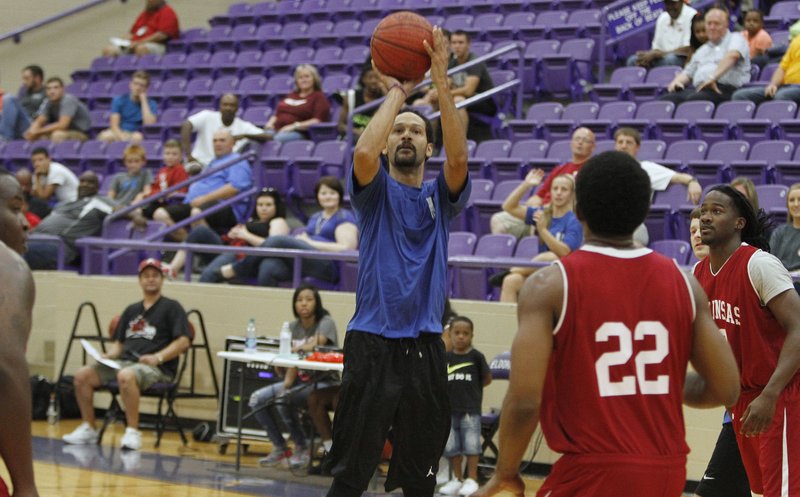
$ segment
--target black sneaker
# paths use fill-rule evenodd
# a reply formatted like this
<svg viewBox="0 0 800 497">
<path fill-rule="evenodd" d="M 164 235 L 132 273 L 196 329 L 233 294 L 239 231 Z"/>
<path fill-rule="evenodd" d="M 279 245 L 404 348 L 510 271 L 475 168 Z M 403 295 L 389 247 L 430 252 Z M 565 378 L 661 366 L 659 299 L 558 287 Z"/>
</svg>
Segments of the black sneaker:
<svg viewBox="0 0 800 497">
<path fill-rule="evenodd" d="M 498 272 L 489 277 L 488 282 L 493 287 L 502 287 L 503 282 L 505 278 L 511 272 L 507 270 L 503 270 L 505 271 Z"/>
</svg>

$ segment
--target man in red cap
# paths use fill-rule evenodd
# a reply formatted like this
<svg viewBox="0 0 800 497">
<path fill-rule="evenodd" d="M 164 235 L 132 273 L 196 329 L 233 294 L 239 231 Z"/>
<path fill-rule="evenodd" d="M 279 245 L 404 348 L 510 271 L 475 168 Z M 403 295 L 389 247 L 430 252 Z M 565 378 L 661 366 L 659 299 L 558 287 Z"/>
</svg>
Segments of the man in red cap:
<svg viewBox="0 0 800 497">
<path fill-rule="evenodd" d="M 161 292 L 164 280 L 162 264 L 153 258 L 142 261 L 139 267 L 139 283 L 143 292 L 143 300 L 128 306 L 120 317 L 113 335 L 113 340 L 103 356 L 116 362 L 119 368 L 99 363 L 81 367 L 75 374 L 74 387 L 83 422 L 71 433 L 62 438 L 67 444 L 97 444 L 98 436 L 95 424 L 93 397 L 95 389 L 116 379 L 126 414 L 127 427 L 120 444 L 123 449 L 138 450 L 141 446 L 141 434 L 138 429 L 140 392 L 161 381 L 171 381 L 177 370 L 179 357 L 191 344 L 191 333 L 185 311 L 177 301 L 162 296 Z"/>
</svg>

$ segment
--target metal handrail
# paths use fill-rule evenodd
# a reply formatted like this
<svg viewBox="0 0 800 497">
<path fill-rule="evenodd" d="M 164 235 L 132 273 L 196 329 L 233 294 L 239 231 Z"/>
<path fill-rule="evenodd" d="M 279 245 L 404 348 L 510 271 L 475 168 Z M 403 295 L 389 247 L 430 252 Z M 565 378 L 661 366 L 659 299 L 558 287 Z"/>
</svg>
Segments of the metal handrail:
<svg viewBox="0 0 800 497">
<path fill-rule="evenodd" d="M 66 10 L 58 14 L 53 15 L 32 23 L 28 24 L 4 34 L 0 35 L 0 42 L 11 39 L 16 43 L 20 43 L 22 34 L 37 28 L 50 24 L 54 22 L 107 2 L 109 0 L 93 0 L 83 4 Z M 127 0 L 121 0 L 123 4 Z"/>
</svg>

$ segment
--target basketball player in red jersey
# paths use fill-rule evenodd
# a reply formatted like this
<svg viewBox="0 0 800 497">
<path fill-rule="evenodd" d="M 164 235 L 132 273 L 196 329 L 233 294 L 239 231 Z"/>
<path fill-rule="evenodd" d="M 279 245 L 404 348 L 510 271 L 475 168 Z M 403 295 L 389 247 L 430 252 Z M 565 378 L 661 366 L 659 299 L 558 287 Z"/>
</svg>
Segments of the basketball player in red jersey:
<svg viewBox="0 0 800 497">
<path fill-rule="evenodd" d="M 752 493 L 769 497 L 800 496 L 800 331 L 800 300 L 787 271 L 778 259 L 764 251 L 769 249 L 766 232 L 767 220 L 763 211 L 756 212 L 746 198 L 733 188 L 722 185 L 711 189 L 701 204 L 700 230 L 702 242 L 710 247 L 709 256 L 696 265 L 694 273 L 709 296 L 711 313 L 717 325 L 728 340 L 740 369 L 741 396 L 732 409 L 733 425 Z"/>
<path fill-rule="evenodd" d="M 26 250 L 27 222 L 22 212 L 24 199 L 21 187 L 13 175 L 0 166 L 0 400 L 0 456 L 10 474 L 14 497 L 38 497 L 33 471 L 31 437 L 31 398 L 28 367 L 25 357 L 25 350 L 31 327 L 31 317 L 35 291 L 31 272 L 20 255 Z M 8 496 L 8 490 L 0 477 L 0 496 Z"/>
<path fill-rule="evenodd" d="M 577 215 L 584 227 L 585 245 L 527 280 L 520 295 L 518 307 L 519 328 L 512 347 L 510 385 L 503 404 L 499 432 L 500 452 L 495 476 L 477 494 L 488 497 L 504 490 L 523 497 L 524 486 L 517 469 L 539 419 L 550 448 L 563 454 L 536 495 L 542 497 L 680 496 L 685 483 L 686 444 L 681 402 L 698 408 L 733 404 L 739 395 L 738 374 L 732 353 L 711 319 L 704 293 L 693 277 L 683 273 L 673 261 L 633 244 L 633 231 L 644 221 L 650 204 L 650 181 L 635 159 L 622 152 L 607 152 L 590 159 L 576 179 Z M 689 361 L 698 373 L 686 373 Z"/>
</svg>

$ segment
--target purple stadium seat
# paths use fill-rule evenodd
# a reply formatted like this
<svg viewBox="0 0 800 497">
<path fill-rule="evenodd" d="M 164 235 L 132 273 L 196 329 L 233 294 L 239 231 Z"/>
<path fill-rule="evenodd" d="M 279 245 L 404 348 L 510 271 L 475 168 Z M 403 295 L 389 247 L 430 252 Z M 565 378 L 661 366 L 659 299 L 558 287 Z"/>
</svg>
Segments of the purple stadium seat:
<svg viewBox="0 0 800 497">
<path fill-rule="evenodd" d="M 530 35 L 534 38 L 551 38 L 552 31 L 553 27 L 566 24 L 569 14 L 556 8 L 552 8 L 554 9 L 541 12 L 536 12 L 537 16 L 534 22 L 534 25 L 529 28 Z M 578 33 L 573 33 L 572 39 Z"/>
<path fill-rule="evenodd" d="M 568 105 L 564 110 L 560 118 L 555 120 L 551 119 L 545 120 L 541 127 L 541 137 L 549 141 L 569 138 L 574 130 L 582 122 L 586 120 L 595 119 L 599 113 L 600 107 L 597 103 L 591 102 L 575 102 Z"/>
<path fill-rule="evenodd" d="M 220 25 L 212 27 L 208 32 L 206 36 L 193 39 L 188 42 L 188 49 L 189 53 L 208 51 L 214 48 L 219 42 L 225 42 L 230 40 L 231 26 Z"/>
<path fill-rule="evenodd" d="M 116 81 L 129 79 L 134 72 L 136 71 L 138 62 L 138 57 L 132 54 L 123 54 L 116 57 L 116 62 L 114 66 L 114 77 Z"/>
<path fill-rule="evenodd" d="M 281 0 L 278 4 L 277 10 L 278 12 L 280 21 L 284 24 L 292 22 L 304 21 L 306 14 L 305 9 L 303 4 L 303 0 Z"/>
<path fill-rule="evenodd" d="M 738 160 L 730 162 L 731 177 L 745 176 L 751 179 L 754 183 L 759 184 L 772 183 L 775 178 L 775 166 L 777 162 L 785 162 L 790 161 L 795 148 L 793 142 L 782 140 L 765 141 L 758 142 L 753 145 L 746 161 Z"/>
<path fill-rule="evenodd" d="M 292 73 L 295 67 L 300 64 L 312 63 L 314 56 L 315 49 L 310 47 L 298 47 L 290 50 L 285 60 L 280 62 L 276 62 L 272 64 L 271 75 L 289 74 Z"/>
<path fill-rule="evenodd" d="M 112 79 L 115 69 L 116 57 L 96 57 L 90 65 L 91 80 L 94 81 Z"/>
<path fill-rule="evenodd" d="M 496 42 L 512 39 L 526 41 L 530 41 L 529 37 L 525 36 L 526 30 L 529 26 L 533 26 L 535 21 L 536 15 L 530 12 L 516 12 L 505 15 L 501 25 L 487 28 L 485 32 L 485 38 L 487 41 Z"/>
<path fill-rule="evenodd" d="M 738 139 L 736 124 L 739 120 L 748 119 L 752 118 L 757 106 L 753 102 L 745 101 L 730 101 L 722 103 L 717 107 L 713 118 L 706 118 L 695 120 L 694 136 L 699 139 L 703 139 L 710 144 L 717 141 L 733 139 Z"/>
<path fill-rule="evenodd" d="M 246 50 L 238 53 L 234 62 L 235 67 L 238 68 L 238 77 L 243 78 L 249 76 L 262 74 L 262 61 L 263 55 L 260 50 Z"/>
<path fill-rule="evenodd" d="M 511 141 L 500 139 L 492 139 L 479 143 L 473 156 L 468 159 L 468 168 L 473 176 L 494 179 L 494 175 L 489 168 L 493 159 L 508 157 L 511 150 Z"/>
<path fill-rule="evenodd" d="M 594 149 L 594 154 L 599 154 L 604 152 L 611 151 L 615 150 L 615 141 L 611 139 L 601 139 L 597 138 Z"/>
<path fill-rule="evenodd" d="M 91 110 L 90 113 L 91 126 L 90 129 L 90 136 L 95 136 L 99 132 L 109 127 L 110 110 Z"/>
<path fill-rule="evenodd" d="M 775 182 L 781 184 L 789 185 L 800 181 L 800 147 L 796 147 L 792 160 L 788 161 L 778 161 L 775 165 Z"/>
<path fill-rule="evenodd" d="M 64 165 L 74 172 L 79 172 L 81 169 L 81 162 L 80 147 L 82 142 L 75 140 L 68 140 L 54 145 L 51 154 L 53 160 Z"/>
<path fill-rule="evenodd" d="M 655 100 L 647 102 L 639 103 L 635 115 L 633 119 L 621 119 L 616 123 L 620 127 L 630 127 L 636 129 L 641 135 L 643 140 L 653 135 L 652 129 L 655 125 L 655 122 L 660 119 L 668 119 L 672 118 L 675 108 L 675 104 L 671 102 Z"/>
<path fill-rule="evenodd" d="M 544 140 L 530 139 L 516 141 L 512 147 L 508 157 L 496 157 L 491 160 L 489 172 L 494 182 L 523 179 L 528 171 L 528 164 L 531 159 L 545 159 L 548 147 L 548 143 Z"/>
<path fill-rule="evenodd" d="M 454 297 L 478 300 L 485 300 L 491 294 L 488 285 L 489 270 L 483 269 L 460 268 L 455 270 L 454 283 Z M 512 235 L 488 234 L 480 237 L 473 256 L 485 258 L 501 258 L 512 257 L 516 244 L 516 240 Z"/>
<path fill-rule="evenodd" d="M 674 260 L 681 265 L 686 265 L 689 261 L 689 256 L 691 253 L 691 247 L 689 243 L 683 240 L 673 240 L 660 240 L 650 243 L 650 248 L 654 251 Z"/>
<path fill-rule="evenodd" d="M 293 193 L 306 200 L 315 200 L 314 189 L 316 184 L 322 176 L 331 175 L 340 178 L 344 177 L 347 146 L 345 142 L 336 140 L 319 142 L 314 148 L 313 154 L 305 157 L 295 157 L 290 166 L 291 170 L 290 174 Z"/>
<path fill-rule="evenodd" d="M 335 23 L 332 31 L 317 38 L 319 46 L 338 45 L 344 48 L 352 44 L 347 42 L 347 37 L 354 34 L 359 34 L 358 39 L 361 39 L 361 22 L 353 18 L 339 20 Z M 353 41 L 353 45 L 359 44 Z"/>
<path fill-rule="evenodd" d="M 701 140 L 678 140 L 668 145 L 664 158 L 660 163 L 665 166 L 677 171 L 684 171 L 688 162 L 705 160 L 708 149 L 708 144 Z"/>
<path fill-rule="evenodd" d="M 522 238 L 518 242 L 514 253 L 514 257 L 519 259 L 530 260 L 534 258 L 539 252 L 539 244 L 540 242 L 538 236 L 534 235 L 530 235 Z"/>
<path fill-rule="evenodd" d="M 285 48 L 285 42 L 281 35 L 283 27 L 281 24 L 273 23 L 269 23 L 260 25 L 256 33 L 256 40 L 259 42 L 253 47 L 250 41 L 242 40 L 240 43 L 240 49 L 253 49 L 258 48 L 264 51 L 277 48 Z"/>
<path fill-rule="evenodd" d="M 739 140 L 730 140 L 728 141 L 722 141 L 711 144 L 705 159 L 701 160 L 687 160 L 688 169 L 691 174 L 697 178 L 701 185 L 705 186 L 710 184 L 723 183 L 730 181 L 730 170 L 729 166 L 732 162 L 745 160 L 750 148 L 749 143 Z"/>
<path fill-rule="evenodd" d="M 554 55 L 558 53 L 561 43 L 556 40 L 534 40 L 527 43 L 523 56 L 525 61 L 523 89 L 526 94 L 533 94 L 538 96 L 541 92 L 541 58 L 545 55 Z"/>
<path fill-rule="evenodd" d="M 477 237 L 474 233 L 463 231 L 456 231 L 449 234 L 448 245 L 448 256 L 452 256 L 473 255 L 477 241 Z"/>
<path fill-rule="evenodd" d="M 472 24 L 467 32 L 470 33 L 472 39 L 487 41 L 501 41 L 504 39 L 493 39 L 488 36 L 489 31 L 500 28 L 503 24 L 503 18 L 502 14 L 496 13 L 488 13 L 475 16 Z M 509 37 L 503 38 L 507 40 Z"/>
<path fill-rule="evenodd" d="M 548 173 L 555 167 L 572 159 L 571 140 L 559 140 L 551 143 L 547 151 L 547 156 L 543 158 L 532 157 L 528 162 L 528 169 L 541 169 Z"/>
<path fill-rule="evenodd" d="M 254 19 L 252 8 L 252 4 L 246 3 L 235 3 L 230 5 L 226 14 L 216 15 L 211 19 L 209 21 L 210 25 L 215 26 L 221 25 L 232 26 L 248 23 L 252 23 Z"/>
<path fill-rule="evenodd" d="M 177 92 L 168 94 L 164 91 L 164 97 L 168 107 L 187 107 L 193 101 L 195 94 L 200 96 L 209 94 L 213 81 L 212 77 L 204 76 L 200 76 L 187 82 L 182 92 L 178 93 Z M 168 81 L 163 84 L 166 85 L 171 81 Z M 198 99 L 198 103 L 203 100 Z"/>
<path fill-rule="evenodd" d="M 786 197 L 788 194 L 789 188 L 785 185 L 756 185 L 756 192 L 759 202 L 760 207 L 769 212 L 773 212 L 778 209 L 786 209 L 787 203 Z"/>
<path fill-rule="evenodd" d="M 316 49 L 312 63 L 319 71 L 322 76 L 325 76 L 331 73 L 340 72 L 348 69 L 341 59 L 343 51 L 339 46 L 333 45 L 331 46 L 324 46 Z"/>
<path fill-rule="evenodd" d="M 792 101 L 767 101 L 760 104 L 757 109 L 754 118 L 750 119 L 742 119 L 737 122 L 739 137 L 750 142 L 751 144 L 762 140 L 767 140 L 775 138 L 781 138 L 779 123 L 783 121 L 787 121 L 794 120 L 797 113 L 797 104 Z"/>
<path fill-rule="evenodd" d="M 369 47 L 363 46 L 352 46 L 344 48 L 341 59 L 343 63 L 347 64 L 350 68 L 350 74 L 354 77 L 358 77 L 362 66 L 366 61 L 370 54 Z"/>
<path fill-rule="evenodd" d="M 183 53 L 166 53 L 160 60 L 160 66 L 162 69 L 162 79 L 166 80 L 175 77 L 181 77 L 186 78 L 188 73 L 187 64 L 187 55 Z"/>
<path fill-rule="evenodd" d="M 519 0 L 496 0 L 491 4 L 494 4 L 495 9 L 499 12 L 507 15 L 515 13 L 522 12 L 526 10 L 526 5 L 522 2 L 517 1 Z M 475 10 L 473 7 L 473 11 Z"/>
<path fill-rule="evenodd" d="M 617 122 L 621 119 L 630 119 L 634 117 L 637 106 L 635 102 L 610 102 L 603 104 L 596 119 L 580 120 L 580 126 L 587 127 L 595 133 L 597 141 L 604 138 L 613 139 L 613 133 L 617 126 Z"/>
<path fill-rule="evenodd" d="M 148 73 L 151 78 L 151 82 L 153 81 L 160 80 L 163 73 L 163 70 L 161 64 L 162 55 L 158 54 L 145 54 L 137 59 L 136 68 L 138 70 L 142 70 Z"/>
<path fill-rule="evenodd" d="M 613 101 L 624 100 L 628 100 L 628 86 L 631 84 L 644 82 L 647 72 L 646 68 L 640 67 L 622 67 L 614 70 L 608 84 L 598 84 L 594 85 L 590 93 L 592 100 L 599 103 Z"/>
<path fill-rule="evenodd" d="M 327 76 L 323 79 L 322 88 L 323 92 L 328 95 L 332 95 L 351 88 L 353 79 L 349 74 L 335 73 Z"/>
<path fill-rule="evenodd" d="M 249 107 L 255 105 L 265 105 L 269 99 L 269 95 L 264 94 L 267 82 L 267 78 L 260 75 L 249 75 L 240 80 L 237 92 L 242 100 L 243 107 Z"/>
<path fill-rule="evenodd" d="M 773 4 L 770 10 L 769 15 L 764 18 L 764 28 L 773 31 L 781 29 L 788 29 L 789 25 L 797 20 L 800 16 L 800 2 L 796 1 L 782 1 Z"/>
<path fill-rule="evenodd" d="M 285 24 L 281 33 L 281 36 L 286 44 L 291 48 L 300 47 L 302 46 L 307 47 L 311 46 L 311 37 L 309 33 L 309 25 L 305 22 L 290 22 Z"/>
<path fill-rule="evenodd" d="M 628 88 L 629 92 L 629 98 L 634 101 L 639 102 L 652 100 L 664 93 L 668 85 L 682 69 L 677 66 L 660 66 L 649 70 L 644 83 L 638 83 L 630 84 Z"/>
<path fill-rule="evenodd" d="M 457 30 L 462 30 L 466 31 L 470 29 L 474 21 L 474 16 L 467 14 L 452 14 L 447 17 L 444 23 L 443 28 L 453 32 Z"/>
<path fill-rule="evenodd" d="M 251 106 L 246 109 L 240 118 L 259 126 L 263 127 L 272 115 L 272 108 L 265 106 Z"/>
<path fill-rule="evenodd" d="M 454 15 L 463 13 L 465 9 L 464 8 L 464 3 L 460 0 L 436 0 L 435 4 L 437 8 L 436 11 L 437 14 L 446 17 Z"/>
<path fill-rule="evenodd" d="M 272 0 L 268 0 L 253 4 L 252 9 L 253 18 L 256 24 L 262 25 L 268 23 L 275 23 L 279 22 L 280 18 L 277 8 L 279 3 Z"/>
<path fill-rule="evenodd" d="M 307 0 L 304 7 L 306 14 L 306 20 L 310 23 L 320 21 L 327 21 L 331 19 L 333 12 L 330 11 L 328 0 Z"/>
<path fill-rule="evenodd" d="M 176 107 L 167 109 L 159 113 L 157 123 L 150 125 L 144 125 L 142 131 L 145 139 L 156 140 L 165 140 L 171 137 L 177 137 L 181 126 L 188 114 L 185 108 Z"/>
<path fill-rule="evenodd" d="M 263 146 L 259 160 L 260 165 L 264 170 L 263 178 L 266 186 L 274 187 L 284 194 L 288 193 L 289 187 L 292 185 L 291 170 L 290 164 L 297 158 L 310 156 L 314 148 L 315 144 L 309 140 L 299 140 L 285 143 L 280 148 L 279 155 L 264 155 L 266 151 Z"/>
<path fill-rule="evenodd" d="M 571 12 L 567 21 L 567 25 L 575 26 L 580 37 L 596 38 L 600 33 L 600 9 L 586 9 L 580 8 Z M 562 0 L 562 4 L 565 2 Z"/>
<path fill-rule="evenodd" d="M 111 92 L 111 82 L 107 81 L 96 81 L 89 84 L 85 94 L 84 100 L 88 101 L 89 108 L 93 110 L 105 110 L 110 109 L 112 97 Z"/>
<path fill-rule="evenodd" d="M 589 39 L 571 39 L 563 42 L 558 55 L 544 55 L 541 60 L 541 87 L 543 92 L 548 93 L 556 97 L 579 99 L 583 93 L 583 83 L 593 82 L 594 78 L 591 71 L 593 63 L 592 55 L 596 41 Z M 543 15 L 540 15 L 537 20 L 541 19 Z"/>
<path fill-rule="evenodd" d="M 274 108 L 279 100 L 293 89 L 294 85 L 294 80 L 293 76 L 287 75 L 274 75 L 268 79 L 264 89 L 265 94 L 268 96 L 268 104 Z"/>
<path fill-rule="evenodd" d="M 531 105 L 525 115 L 525 119 L 512 119 L 508 121 L 508 127 L 512 141 L 540 137 L 539 128 L 548 119 L 553 120 L 560 119 L 561 115 L 564 111 L 564 106 L 556 102 L 544 102 Z"/>
<path fill-rule="evenodd" d="M 656 120 L 653 130 L 653 137 L 670 143 L 679 140 L 692 138 L 694 123 L 699 119 L 709 119 L 713 114 L 715 107 L 712 102 L 704 101 L 686 101 L 677 106 L 673 118 Z"/>
<path fill-rule="evenodd" d="M 649 160 L 659 162 L 664 156 L 667 149 L 667 144 L 660 140 L 642 140 L 637 157 L 640 160 Z"/>
<path fill-rule="evenodd" d="M 103 174 L 107 174 L 108 170 L 107 166 L 108 158 L 106 151 L 107 147 L 107 143 L 93 140 L 88 140 L 82 144 L 80 151 L 82 164 L 81 169 L 86 170 L 91 170 Z"/>
</svg>

